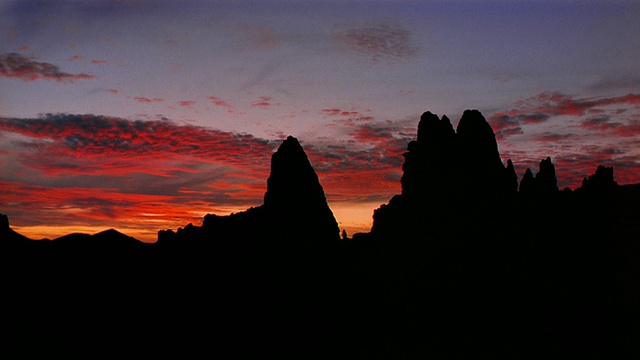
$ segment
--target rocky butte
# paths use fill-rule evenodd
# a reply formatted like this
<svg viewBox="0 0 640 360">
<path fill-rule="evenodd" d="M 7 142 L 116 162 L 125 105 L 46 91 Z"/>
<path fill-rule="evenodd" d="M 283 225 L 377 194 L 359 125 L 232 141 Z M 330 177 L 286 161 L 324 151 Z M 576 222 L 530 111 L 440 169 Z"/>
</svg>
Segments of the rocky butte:
<svg viewBox="0 0 640 360">
<path fill-rule="evenodd" d="M 492 211 L 504 199 L 516 193 L 518 188 L 517 176 L 510 159 L 505 167 L 502 162 L 493 130 L 481 113 L 476 110 L 465 110 L 455 131 L 447 115 L 441 118 L 430 112 L 423 113 L 418 126 L 417 139 L 409 143 L 408 150 L 404 155 L 403 174 L 401 181 L 402 193 L 392 198 L 388 204 L 382 206 L 374 212 L 372 234 L 390 234 L 400 231 L 404 234 L 419 232 L 425 224 L 436 223 L 440 226 L 450 221 L 452 216 L 467 218 L 474 213 Z"/>
</svg>

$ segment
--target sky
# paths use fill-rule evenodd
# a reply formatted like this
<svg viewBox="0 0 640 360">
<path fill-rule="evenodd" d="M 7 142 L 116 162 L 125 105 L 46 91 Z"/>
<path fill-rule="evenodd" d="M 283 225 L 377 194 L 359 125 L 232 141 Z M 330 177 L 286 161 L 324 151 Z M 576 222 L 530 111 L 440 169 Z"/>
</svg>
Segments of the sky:
<svg viewBox="0 0 640 360">
<path fill-rule="evenodd" d="M 402 162 L 408 142 L 415 139 L 420 115 L 425 111 L 448 116 L 455 127 L 465 109 L 479 109 L 494 129 L 503 162 L 512 159 L 520 180 L 528 167 L 536 174 L 539 162 L 549 156 L 556 167 L 559 187 L 574 189 L 600 165 L 612 166 L 618 184 L 640 183 L 640 20 L 640 1 L 402 1 L 261 0 L 239 1 L 55 0 L 0 0 L 0 213 L 7 214 L 13 229 L 33 239 L 52 238 L 73 232 L 93 233 L 112 228 L 147 242 L 155 242 L 158 230 L 201 224 L 205 213 L 225 215 L 263 204 L 271 155 L 289 134 L 300 141 L 318 175 L 339 226 L 350 234 L 371 230 L 373 210 L 401 191 Z"/>
</svg>

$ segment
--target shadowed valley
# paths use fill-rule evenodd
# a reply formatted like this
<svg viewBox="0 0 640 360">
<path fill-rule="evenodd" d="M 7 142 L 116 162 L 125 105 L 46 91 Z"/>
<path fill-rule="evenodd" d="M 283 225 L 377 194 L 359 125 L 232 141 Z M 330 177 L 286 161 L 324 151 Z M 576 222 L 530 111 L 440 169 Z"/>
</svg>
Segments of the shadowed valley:
<svg viewBox="0 0 640 360">
<path fill-rule="evenodd" d="M 371 232 L 342 236 L 315 171 L 297 139 L 289 136 L 271 156 L 271 169 L 263 204 L 229 216 L 205 215 L 202 224 L 159 230 L 157 243 L 147 244 L 112 229 L 95 234 L 71 234 L 52 240 L 31 240 L 12 230 L 6 215 L 0 216 L 0 258 L 3 276 L 5 358 L 78 358 L 176 356 L 182 357 L 333 359 L 496 358 L 628 358 L 640 356 L 640 307 L 640 184 L 620 185 L 614 181 L 614 169 L 600 165 L 577 189 L 558 189 L 555 168 L 550 158 L 540 160 L 539 169 L 529 169 L 519 177 L 511 161 L 502 162 L 493 129 L 478 110 L 466 110 L 455 128 L 447 117 L 425 112 L 419 120 L 416 141 L 409 142 L 403 165 L 402 192 L 374 211 Z"/>
</svg>

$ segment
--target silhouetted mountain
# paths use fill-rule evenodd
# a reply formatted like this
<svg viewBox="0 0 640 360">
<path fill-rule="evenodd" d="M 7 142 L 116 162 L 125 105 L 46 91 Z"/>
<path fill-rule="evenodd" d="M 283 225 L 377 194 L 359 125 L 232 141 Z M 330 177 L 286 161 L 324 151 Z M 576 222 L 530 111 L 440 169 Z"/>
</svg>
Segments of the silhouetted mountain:
<svg viewBox="0 0 640 360">
<path fill-rule="evenodd" d="M 614 180 L 613 171 L 613 167 L 607 167 L 600 165 L 594 174 L 584 178 L 581 186 L 577 191 L 582 191 L 587 193 L 591 193 L 610 194 L 614 192 L 618 189 L 618 184 Z"/>
<path fill-rule="evenodd" d="M 403 166 L 402 192 L 374 211 L 372 231 L 340 239 L 338 227 L 316 174 L 298 140 L 289 136 L 271 157 L 271 169 L 263 204 L 228 216 L 206 215 L 201 226 L 190 224 L 176 230 L 159 230 L 157 244 L 146 244 L 112 229 L 95 234 L 69 234 L 51 241 L 33 241 L 11 230 L 7 216 L 0 216 L 0 272 L 3 276 L 3 344 L 0 357 L 10 359 L 50 358 L 181 357 L 309 359 L 421 359 L 498 358 L 502 359 L 635 358 L 640 357 L 640 280 L 640 184 L 617 185 L 611 168 L 600 166 L 574 191 L 558 191 L 555 168 L 549 157 L 541 161 L 536 175 L 528 168 L 519 183 L 512 161 L 503 166 L 492 128 L 477 110 L 465 111 L 455 131 L 449 119 L 425 111 L 418 124 L 417 140 L 409 143 Z"/>
<path fill-rule="evenodd" d="M 267 190 L 264 197 L 264 204 L 239 213 L 223 216 L 209 214 L 205 216 L 201 227 L 190 225 L 177 231 L 160 231 L 158 242 L 162 243 L 169 239 L 224 239 L 236 238 L 252 242 L 263 238 L 288 242 L 293 239 L 307 242 L 315 240 L 322 241 L 339 241 L 339 227 L 327 203 L 322 186 L 303 149 L 296 138 L 289 136 L 271 157 L 271 172 L 267 182 Z"/>
<path fill-rule="evenodd" d="M 539 163 L 539 170 L 535 177 L 533 175 L 530 169 L 527 169 L 520 183 L 519 193 L 537 195 L 551 194 L 558 191 L 557 181 L 555 167 L 552 163 L 550 157 L 548 157 Z"/>
<path fill-rule="evenodd" d="M 407 235 L 418 235 L 432 225 L 448 227 L 452 226 L 450 215 L 456 214 L 463 216 L 467 212 L 475 213 L 480 212 L 487 214 L 505 197 L 514 194 L 517 190 L 517 176 L 510 159 L 505 168 L 500 158 L 494 132 L 482 114 L 476 110 L 465 110 L 455 132 L 449 119 L 445 116 L 440 119 L 430 112 L 423 113 L 419 122 L 417 140 L 409 143 L 403 166 L 402 187 L 402 194 L 396 196 L 387 204 L 374 211 L 372 234 L 396 233 L 400 231 Z"/>
</svg>

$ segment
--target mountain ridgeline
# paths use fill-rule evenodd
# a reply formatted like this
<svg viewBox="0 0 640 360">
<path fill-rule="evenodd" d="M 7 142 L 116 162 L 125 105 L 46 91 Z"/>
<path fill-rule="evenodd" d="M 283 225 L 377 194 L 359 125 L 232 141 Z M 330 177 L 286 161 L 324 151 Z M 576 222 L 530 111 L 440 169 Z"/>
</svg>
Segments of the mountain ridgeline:
<svg viewBox="0 0 640 360">
<path fill-rule="evenodd" d="M 97 234 L 72 234 L 53 240 L 31 240 L 12 230 L 6 215 L 0 216 L 0 251 L 5 293 L 6 358 L 70 358 L 173 355 L 183 357 L 332 359 L 513 358 L 639 358 L 640 346 L 636 336 L 640 329 L 640 185 L 617 185 L 612 168 L 600 166 L 576 190 L 558 190 L 555 168 L 550 158 L 542 159 L 536 174 L 528 168 L 519 181 L 512 162 L 502 163 L 493 129 L 479 111 L 465 110 L 455 130 L 449 118 L 426 112 L 420 117 L 416 141 L 409 142 L 403 166 L 402 192 L 374 211 L 371 231 L 342 238 L 318 177 L 298 140 L 289 136 L 271 156 L 271 169 L 263 204 L 228 216 L 206 215 L 201 225 L 189 224 L 176 230 L 159 230 L 157 243 L 146 244 L 111 229 Z"/>
</svg>

